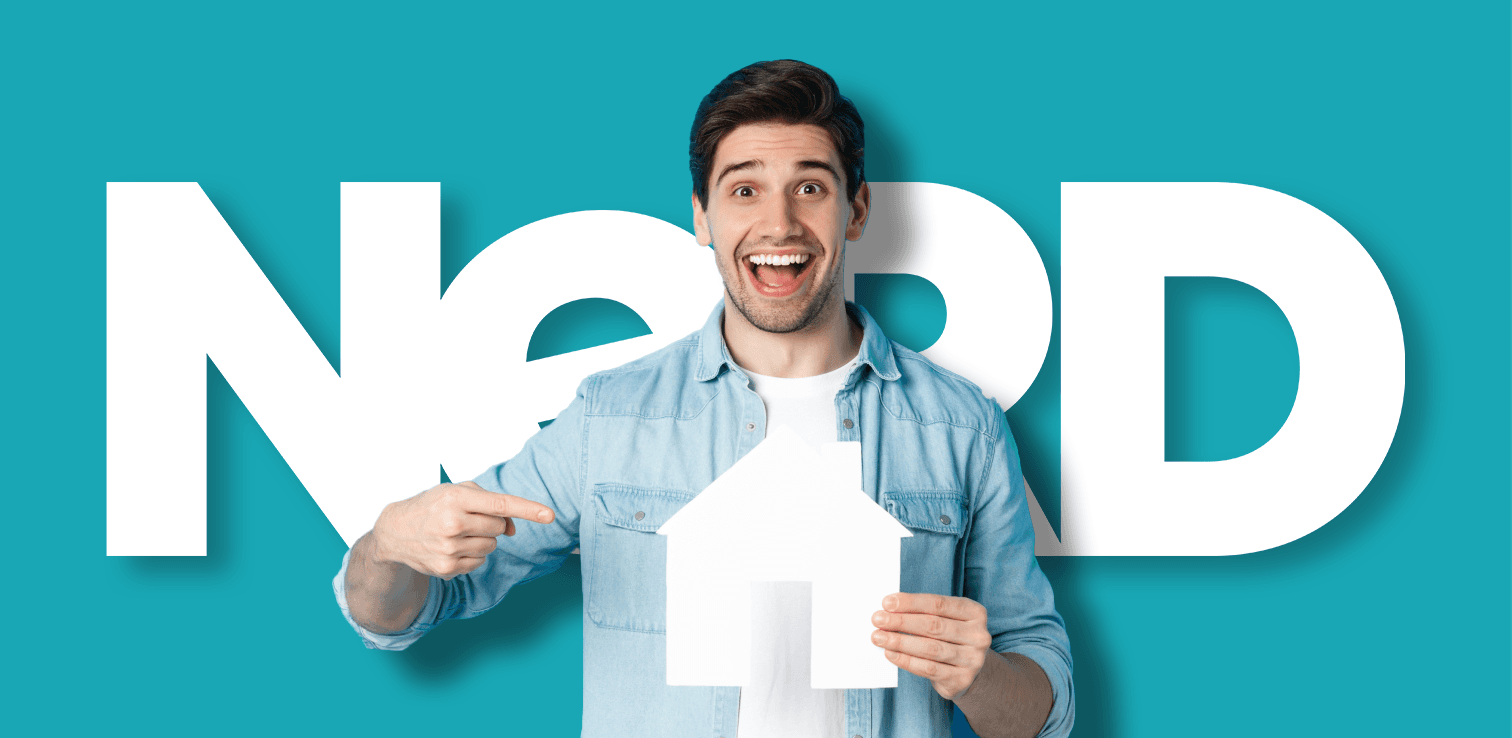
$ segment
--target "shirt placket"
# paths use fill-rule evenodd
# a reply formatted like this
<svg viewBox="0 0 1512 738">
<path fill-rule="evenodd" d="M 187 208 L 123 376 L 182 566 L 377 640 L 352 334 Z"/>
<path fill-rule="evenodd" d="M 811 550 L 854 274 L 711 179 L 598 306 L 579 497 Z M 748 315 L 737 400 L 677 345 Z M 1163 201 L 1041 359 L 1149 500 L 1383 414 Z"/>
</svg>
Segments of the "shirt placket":
<svg viewBox="0 0 1512 738">
<path fill-rule="evenodd" d="M 765 407 L 757 393 L 751 388 L 749 378 L 733 367 L 733 361 L 731 367 L 727 375 L 719 379 L 736 384 L 736 390 L 733 394 L 739 402 L 735 432 L 735 460 L 742 458 L 765 438 L 766 416 Z M 714 692 L 714 717 L 711 734 L 717 738 L 731 738 L 737 734 L 740 698 L 740 687 L 715 687 Z"/>
<path fill-rule="evenodd" d="M 861 437 L 861 431 L 857 411 L 858 407 L 857 398 L 859 393 L 855 390 L 860 385 L 859 379 L 838 391 L 835 398 L 836 422 L 836 437 L 839 442 L 859 441 Z"/>
<path fill-rule="evenodd" d="M 765 407 L 760 397 L 752 388 L 749 378 L 737 370 L 732 369 L 728 379 L 738 385 L 736 396 L 740 398 L 739 426 L 736 430 L 736 459 L 742 458 L 764 439 L 767 421 Z"/>
<path fill-rule="evenodd" d="M 861 441 L 861 428 L 858 407 L 860 373 L 865 370 L 864 366 L 858 368 L 854 380 L 837 392 L 835 399 L 836 421 L 836 437 L 839 442 Z M 872 718 L 872 691 L 867 689 L 846 689 L 845 727 L 844 736 L 848 738 L 876 738 Z"/>
</svg>

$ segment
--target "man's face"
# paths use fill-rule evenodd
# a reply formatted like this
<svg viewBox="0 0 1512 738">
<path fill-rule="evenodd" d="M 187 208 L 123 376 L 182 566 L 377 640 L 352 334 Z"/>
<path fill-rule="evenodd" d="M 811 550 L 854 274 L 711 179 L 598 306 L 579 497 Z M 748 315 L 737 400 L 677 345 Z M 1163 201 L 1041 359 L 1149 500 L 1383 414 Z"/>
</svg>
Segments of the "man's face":
<svg viewBox="0 0 1512 738">
<path fill-rule="evenodd" d="M 815 125 L 746 124 L 723 136 L 713 160 L 707 210 L 693 197 L 696 234 L 701 245 L 713 244 L 716 261 L 732 304 L 748 321 L 765 332 L 784 333 L 799 331 L 815 323 L 826 306 L 843 295 L 843 253 L 846 240 L 858 240 L 862 234 L 870 199 L 864 182 L 854 202 L 848 202 L 840 158 L 827 132 Z"/>
</svg>

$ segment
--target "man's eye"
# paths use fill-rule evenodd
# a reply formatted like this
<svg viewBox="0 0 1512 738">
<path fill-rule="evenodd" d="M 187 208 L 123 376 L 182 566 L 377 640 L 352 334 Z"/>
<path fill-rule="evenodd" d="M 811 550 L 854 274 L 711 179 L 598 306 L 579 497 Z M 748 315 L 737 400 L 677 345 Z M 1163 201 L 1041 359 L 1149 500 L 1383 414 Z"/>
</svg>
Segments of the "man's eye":
<svg viewBox="0 0 1512 738">
<path fill-rule="evenodd" d="M 819 185 L 812 183 L 808 183 L 801 186 L 799 192 L 801 194 L 809 195 L 818 194 L 823 190 Z"/>
<path fill-rule="evenodd" d="M 754 189 L 748 186 L 743 186 L 737 188 L 734 192 L 735 196 L 743 198 L 747 197 L 751 197 L 755 195 Z"/>
</svg>

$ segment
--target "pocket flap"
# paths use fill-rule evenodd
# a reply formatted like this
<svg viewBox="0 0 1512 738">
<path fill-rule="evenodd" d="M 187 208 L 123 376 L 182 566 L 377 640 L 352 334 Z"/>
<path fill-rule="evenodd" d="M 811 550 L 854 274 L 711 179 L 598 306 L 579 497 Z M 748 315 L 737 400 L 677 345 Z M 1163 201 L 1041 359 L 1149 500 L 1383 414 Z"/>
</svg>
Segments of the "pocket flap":
<svg viewBox="0 0 1512 738">
<path fill-rule="evenodd" d="M 609 525 L 637 531 L 654 532 L 694 497 L 695 493 L 678 490 L 647 488 L 616 484 L 597 484 L 594 489 L 598 516 L 601 521 Z"/>
<path fill-rule="evenodd" d="M 886 491 L 884 507 L 901 523 L 908 528 L 960 536 L 964 531 L 967 513 L 964 495 L 951 490 L 919 490 L 915 491 Z"/>
</svg>

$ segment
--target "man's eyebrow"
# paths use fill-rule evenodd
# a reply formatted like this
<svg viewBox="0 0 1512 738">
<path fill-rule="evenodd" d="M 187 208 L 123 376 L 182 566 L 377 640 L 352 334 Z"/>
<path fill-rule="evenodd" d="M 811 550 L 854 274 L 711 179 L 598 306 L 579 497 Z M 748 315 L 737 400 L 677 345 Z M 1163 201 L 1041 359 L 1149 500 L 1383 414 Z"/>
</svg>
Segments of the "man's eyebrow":
<svg viewBox="0 0 1512 738">
<path fill-rule="evenodd" d="M 841 180 L 840 176 L 836 169 L 827 162 L 816 160 L 805 160 L 800 162 L 797 167 L 799 170 L 810 169 L 820 169 L 829 173 L 834 179 L 837 185 Z"/>
<path fill-rule="evenodd" d="M 754 159 L 744 161 L 728 165 L 721 170 L 715 182 L 716 188 L 724 177 L 730 173 L 742 170 L 756 168 L 762 166 L 760 160 Z"/>
<path fill-rule="evenodd" d="M 726 165 L 720 172 L 714 183 L 716 188 L 724 177 L 729 174 L 738 171 L 763 167 L 764 163 L 757 158 Z M 818 169 L 829 173 L 837 184 L 841 181 L 841 177 L 835 168 L 827 162 L 819 160 L 802 160 L 797 165 L 797 170 Z"/>
</svg>

